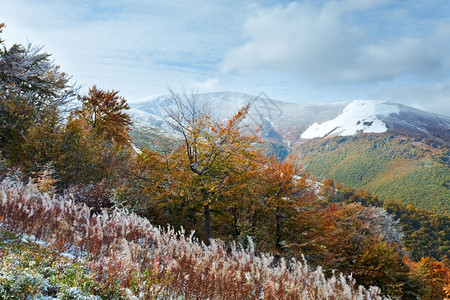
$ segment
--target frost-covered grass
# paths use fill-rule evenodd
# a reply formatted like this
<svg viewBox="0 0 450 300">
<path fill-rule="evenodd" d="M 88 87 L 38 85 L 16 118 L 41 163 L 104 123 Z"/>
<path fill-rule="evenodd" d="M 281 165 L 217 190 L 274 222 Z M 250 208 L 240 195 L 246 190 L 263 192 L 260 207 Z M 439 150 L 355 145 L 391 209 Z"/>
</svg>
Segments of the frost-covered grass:
<svg viewBox="0 0 450 300">
<path fill-rule="evenodd" d="M 32 296 L 36 299 L 101 299 L 100 295 L 104 294 L 100 285 L 96 283 L 88 265 L 57 255 L 48 248 L 32 242 L 23 241 L 17 236 L 0 231 L 0 299 L 25 299 L 25 296 Z"/>
<path fill-rule="evenodd" d="M 303 262 L 281 260 L 275 267 L 273 257 L 269 255 L 255 255 L 253 249 L 241 250 L 236 247 L 229 249 L 220 241 L 215 241 L 208 247 L 181 232 L 170 230 L 162 230 L 151 225 L 148 220 L 122 211 L 103 212 L 93 216 L 85 205 L 74 204 L 70 196 L 52 198 L 46 194 L 41 194 L 34 185 L 21 183 L 10 179 L 0 183 L 0 221 L 3 230 L 33 236 L 48 243 L 53 255 L 68 252 L 76 258 L 89 262 L 89 271 L 81 266 L 77 276 L 87 276 L 86 283 L 92 280 L 105 291 L 115 291 L 115 295 L 105 296 L 106 299 L 126 298 L 131 299 L 153 299 L 158 298 L 173 299 L 283 299 L 381 299 L 378 288 L 355 287 L 353 279 L 339 275 L 326 279 L 321 269 L 312 270 Z M 83 288 L 78 287 L 80 292 L 84 292 Z"/>
</svg>

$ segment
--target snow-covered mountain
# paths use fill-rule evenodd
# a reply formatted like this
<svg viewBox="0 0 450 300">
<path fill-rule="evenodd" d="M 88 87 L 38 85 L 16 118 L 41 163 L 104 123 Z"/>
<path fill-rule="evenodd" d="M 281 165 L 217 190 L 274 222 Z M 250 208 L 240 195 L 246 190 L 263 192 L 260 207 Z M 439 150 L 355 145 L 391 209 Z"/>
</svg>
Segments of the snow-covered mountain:
<svg viewBox="0 0 450 300">
<path fill-rule="evenodd" d="M 382 133 L 388 130 L 385 123 L 379 117 L 385 117 L 394 114 L 399 114 L 400 110 L 397 106 L 390 104 L 376 101 L 360 100 L 356 100 L 349 103 L 344 109 L 342 113 L 333 119 L 320 124 L 315 123 L 309 127 L 306 131 L 302 133 L 301 138 L 309 139 L 337 134 L 341 136 L 348 136 L 353 135 L 360 131 L 367 133 Z"/>
<path fill-rule="evenodd" d="M 251 108 L 245 121 L 252 128 L 261 127 L 262 136 L 268 143 L 267 151 L 282 158 L 291 153 L 297 157 L 300 164 L 314 176 L 332 179 L 347 186 L 366 190 L 379 196 L 381 200 L 396 199 L 408 204 L 442 213 L 450 211 L 449 167 L 450 121 L 449 117 L 422 111 L 396 103 L 368 100 L 357 100 L 346 102 L 317 104 L 289 103 L 273 100 L 262 94 L 257 97 L 240 93 L 210 93 L 198 95 L 198 100 L 206 104 L 212 116 L 218 120 L 228 119 L 243 106 L 251 102 Z M 132 133 L 133 140 L 139 146 L 151 146 L 154 141 L 173 143 L 173 134 L 165 119 L 172 108 L 170 96 L 159 96 L 132 104 L 131 114 L 137 128 Z"/>
<path fill-rule="evenodd" d="M 290 146 L 298 142 L 316 138 L 325 138 L 335 136 L 348 136 L 360 133 L 395 133 L 420 136 L 448 141 L 450 136 L 450 118 L 448 117 L 422 111 L 396 103 L 371 100 L 356 100 L 347 102 L 327 103 L 289 103 L 271 99 L 264 94 L 257 96 L 234 92 L 222 92 L 202 94 L 198 95 L 198 100 L 207 106 L 212 116 L 218 120 L 228 119 L 242 107 L 251 102 L 251 109 L 245 121 L 252 128 L 262 127 L 263 136 L 267 139 Z M 134 121 L 137 126 L 144 125 L 158 128 L 164 131 L 171 131 L 165 120 L 169 111 L 173 108 L 169 94 L 138 101 L 131 104 L 132 108 L 130 112 Z"/>
</svg>

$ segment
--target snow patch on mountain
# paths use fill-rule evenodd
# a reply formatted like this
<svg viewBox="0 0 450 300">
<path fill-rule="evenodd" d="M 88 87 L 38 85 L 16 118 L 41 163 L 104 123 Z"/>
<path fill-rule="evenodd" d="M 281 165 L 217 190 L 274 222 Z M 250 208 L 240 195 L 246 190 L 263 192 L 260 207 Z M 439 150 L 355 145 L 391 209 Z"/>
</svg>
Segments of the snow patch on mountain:
<svg viewBox="0 0 450 300">
<path fill-rule="evenodd" d="M 308 128 L 302 133 L 301 138 L 306 139 L 319 138 L 331 135 L 348 136 L 354 135 L 359 131 L 366 133 L 379 133 L 386 132 L 388 129 L 383 121 L 381 121 L 378 117 L 388 116 L 392 114 L 399 114 L 400 110 L 399 107 L 393 104 L 372 100 L 354 100 L 345 107 L 342 113 L 333 119 L 320 124 L 315 123 Z"/>
</svg>

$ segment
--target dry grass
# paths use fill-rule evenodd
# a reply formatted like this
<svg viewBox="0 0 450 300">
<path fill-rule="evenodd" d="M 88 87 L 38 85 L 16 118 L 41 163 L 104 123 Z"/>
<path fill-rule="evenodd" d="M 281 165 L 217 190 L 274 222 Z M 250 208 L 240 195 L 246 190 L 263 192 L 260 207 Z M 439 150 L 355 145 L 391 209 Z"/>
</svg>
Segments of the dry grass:
<svg viewBox="0 0 450 300">
<path fill-rule="evenodd" d="M 175 232 L 171 230 L 162 230 L 151 225 L 146 219 L 118 210 L 92 215 L 88 207 L 74 202 L 70 195 L 50 197 L 47 193 L 42 194 L 35 185 L 23 183 L 6 178 L 0 185 L 0 220 L 2 229 L 17 233 L 33 235 L 37 238 L 50 243 L 56 251 L 70 251 L 76 256 L 91 259 L 91 267 L 97 279 L 105 285 L 119 282 L 123 292 L 133 299 L 150 299 L 180 296 L 189 299 L 359 299 L 381 299 L 378 288 L 356 288 L 352 279 L 341 275 L 325 278 L 321 269 L 311 270 L 305 262 L 292 261 L 288 263 L 283 260 L 277 266 L 273 266 L 273 258 L 269 255 L 255 255 L 252 249 L 240 250 L 235 247 L 230 250 L 220 241 L 213 241 L 209 248 L 182 232 Z"/>
</svg>

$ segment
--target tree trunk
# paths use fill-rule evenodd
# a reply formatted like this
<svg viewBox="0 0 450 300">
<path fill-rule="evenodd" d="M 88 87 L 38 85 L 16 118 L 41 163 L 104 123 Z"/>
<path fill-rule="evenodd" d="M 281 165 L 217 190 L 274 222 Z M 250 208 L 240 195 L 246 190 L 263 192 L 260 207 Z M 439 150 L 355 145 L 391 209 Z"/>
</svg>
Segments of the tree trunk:
<svg viewBox="0 0 450 300">
<path fill-rule="evenodd" d="M 210 244 L 211 235 L 210 232 L 210 221 L 211 223 L 210 209 L 208 196 L 208 192 L 206 190 L 202 190 L 202 194 L 204 209 L 204 221 L 205 239 L 206 237 L 205 243 L 208 247 Z"/>
<path fill-rule="evenodd" d="M 236 238 L 240 235 L 240 231 L 238 227 L 238 209 L 235 205 L 235 207 L 233 207 L 233 233 L 235 238 Z"/>
<path fill-rule="evenodd" d="M 208 202 L 204 205 L 204 209 L 205 225 L 204 223 L 205 229 L 205 233 L 206 239 L 205 243 L 208 247 L 210 244 L 211 235 L 210 232 L 210 220 L 211 222 L 210 211 L 209 202 Z"/>
<path fill-rule="evenodd" d="M 256 235 L 255 234 L 257 223 L 257 211 L 255 208 L 254 202 L 252 199 L 250 206 L 250 212 L 249 221 L 251 225 L 250 224 L 250 229 L 249 231 L 252 236 Z"/>
<path fill-rule="evenodd" d="M 276 207 L 276 246 L 275 244 L 277 252 L 280 253 L 282 252 L 281 237 L 281 211 L 279 207 Z"/>
</svg>

